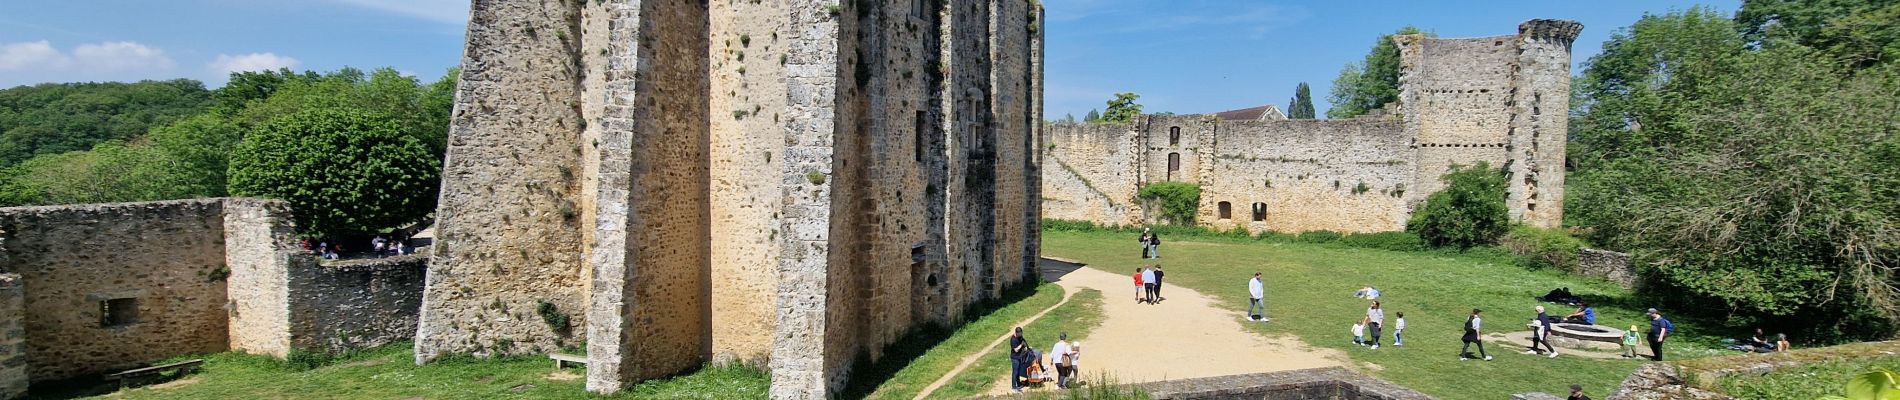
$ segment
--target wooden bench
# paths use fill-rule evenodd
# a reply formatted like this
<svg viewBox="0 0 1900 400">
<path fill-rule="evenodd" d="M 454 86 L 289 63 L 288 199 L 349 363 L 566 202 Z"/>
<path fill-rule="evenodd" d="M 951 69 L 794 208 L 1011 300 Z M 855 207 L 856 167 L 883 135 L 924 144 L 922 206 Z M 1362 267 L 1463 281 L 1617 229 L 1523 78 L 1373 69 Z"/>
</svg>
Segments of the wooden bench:
<svg viewBox="0 0 1900 400">
<path fill-rule="evenodd" d="M 175 370 L 181 373 L 190 373 L 203 363 L 204 359 L 193 359 L 169 364 L 134 369 L 106 375 L 105 379 L 118 381 L 122 391 L 134 381 L 143 378 L 157 375 L 163 372 Z"/>
<path fill-rule="evenodd" d="M 554 365 L 557 370 L 564 368 L 570 364 L 577 364 L 583 366 L 585 366 L 588 362 L 585 356 L 556 353 L 549 353 L 548 357 L 554 361 Z"/>
</svg>

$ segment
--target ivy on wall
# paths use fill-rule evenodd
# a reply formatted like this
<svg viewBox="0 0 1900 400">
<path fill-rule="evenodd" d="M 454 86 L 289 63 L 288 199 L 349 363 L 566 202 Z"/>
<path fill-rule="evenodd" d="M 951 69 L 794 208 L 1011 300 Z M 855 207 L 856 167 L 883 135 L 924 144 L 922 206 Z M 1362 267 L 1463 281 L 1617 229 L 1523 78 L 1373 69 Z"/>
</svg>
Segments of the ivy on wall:
<svg viewBox="0 0 1900 400">
<path fill-rule="evenodd" d="M 1164 218 L 1172 224 L 1181 225 L 1194 225 L 1201 197 L 1201 187 L 1197 184 L 1178 182 L 1158 182 L 1141 187 L 1137 194 L 1138 198 L 1146 200 L 1156 200 L 1162 203 L 1162 213 Z"/>
</svg>

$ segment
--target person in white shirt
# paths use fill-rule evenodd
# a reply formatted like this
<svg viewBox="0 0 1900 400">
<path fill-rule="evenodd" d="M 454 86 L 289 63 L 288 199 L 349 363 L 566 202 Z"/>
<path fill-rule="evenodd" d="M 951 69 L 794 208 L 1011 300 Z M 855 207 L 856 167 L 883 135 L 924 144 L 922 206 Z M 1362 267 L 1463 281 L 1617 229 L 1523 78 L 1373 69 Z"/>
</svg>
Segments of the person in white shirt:
<svg viewBox="0 0 1900 400">
<path fill-rule="evenodd" d="M 1474 308 L 1466 324 L 1464 334 L 1462 340 L 1464 344 L 1460 354 L 1460 360 L 1470 359 L 1471 354 L 1469 350 L 1472 345 L 1476 344 L 1479 350 L 1479 354 L 1484 360 L 1489 361 L 1493 359 L 1485 351 L 1481 341 L 1481 310 Z"/>
<path fill-rule="evenodd" d="M 1366 311 L 1366 316 L 1363 321 L 1369 331 L 1368 339 L 1371 345 L 1371 349 L 1377 350 L 1379 347 L 1381 331 L 1384 319 L 1384 315 L 1383 311 L 1380 307 L 1380 302 L 1375 300 Z"/>
<path fill-rule="evenodd" d="M 1146 302 L 1150 304 L 1155 304 L 1156 300 L 1155 294 L 1156 290 L 1157 282 L 1154 270 L 1151 266 L 1143 270 L 1142 275 L 1145 290 L 1144 297 Z"/>
<path fill-rule="evenodd" d="M 1050 354 L 1056 369 L 1057 375 L 1057 386 L 1061 388 L 1067 388 L 1069 379 L 1073 371 L 1073 358 L 1076 352 L 1068 342 L 1066 332 L 1059 333 L 1059 340 L 1051 348 Z"/>
<path fill-rule="evenodd" d="M 1406 327 L 1405 315 L 1402 311 L 1395 314 L 1397 317 L 1395 322 L 1394 337 L 1395 338 L 1394 345 L 1396 347 L 1403 347 L 1403 341 L 1402 332 Z"/>
<path fill-rule="evenodd" d="M 1261 277 L 1261 273 L 1256 272 L 1248 284 L 1250 296 L 1250 303 L 1247 316 L 1252 320 L 1256 315 L 1258 321 L 1265 322 L 1271 320 L 1264 315 L 1264 306 L 1263 302 L 1264 294 L 1264 285 Z M 1258 309 L 1258 314 L 1254 311 Z"/>
</svg>

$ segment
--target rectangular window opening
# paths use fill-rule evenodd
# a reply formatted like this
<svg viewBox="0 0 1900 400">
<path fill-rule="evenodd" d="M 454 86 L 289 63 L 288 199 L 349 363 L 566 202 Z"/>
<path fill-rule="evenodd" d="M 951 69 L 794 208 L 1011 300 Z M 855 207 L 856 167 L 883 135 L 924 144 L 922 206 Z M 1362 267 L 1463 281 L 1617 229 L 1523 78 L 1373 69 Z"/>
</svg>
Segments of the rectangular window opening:
<svg viewBox="0 0 1900 400">
<path fill-rule="evenodd" d="M 101 326 L 108 328 L 130 325 L 138 322 L 137 298 L 118 298 L 100 301 L 101 313 Z"/>
</svg>

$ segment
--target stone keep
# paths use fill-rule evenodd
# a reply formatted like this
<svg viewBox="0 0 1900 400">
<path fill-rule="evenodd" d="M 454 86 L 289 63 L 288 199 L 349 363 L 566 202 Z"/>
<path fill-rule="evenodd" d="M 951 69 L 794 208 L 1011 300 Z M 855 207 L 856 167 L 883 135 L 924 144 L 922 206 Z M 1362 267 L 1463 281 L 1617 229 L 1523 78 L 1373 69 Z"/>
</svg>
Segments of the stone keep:
<svg viewBox="0 0 1900 400">
<path fill-rule="evenodd" d="M 821 398 L 837 393 L 854 362 L 880 359 L 885 346 L 926 323 L 953 323 L 971 303 L 996 298 L 1005 287 L 1034 281 L 1039 204 L 1041 51 L 1040 8 L 1022 0 L 910 0 L 893 2 L 610 0 L 476 1 L 473 5 L 447 156 L 434 246 L 416 338 L 418 363 L 456 352 L 482 356 L 570 351 L 588 353 L 588 390 L 609 394 L 639 380 L 665 376 L 714 360 L 760 363 L 771 368 L 774 398 Z"/>
<path fill-rule="evenodd" d="M 1045 216 L 1123 226 L 1151 222 L 1160 210 L 1145 209 L 1135 196 L 1141 185 L 1165 181 L 1200 183 L 1203 193 L 1196 220 L 1200 225 L 1220 230 L 1372 232 L 1402 230 L 1413 209 L 1444 186 L 1440 178 L 1452 166 L 1486 162 L 1509 173 L 1509 214 L 1514 220 L 1547 228 L 1561 225 L 1571 45 L 1582 26 L 1574 21 L 1533 20 L 1521 23 L 1517 35 L 1476 38 L 1439 39 L 1417 35 L 1395 36 L 1400 53 L 1399 100 L 1373 115 L 1349 120 L 1297 120 L 1225 121 L 1205 116 L 1145 116 L 1125 125 L 1047 124 L 1046 145 L 1037 147 L 1054 166 L 1039 170 Z"/>
</svg>

